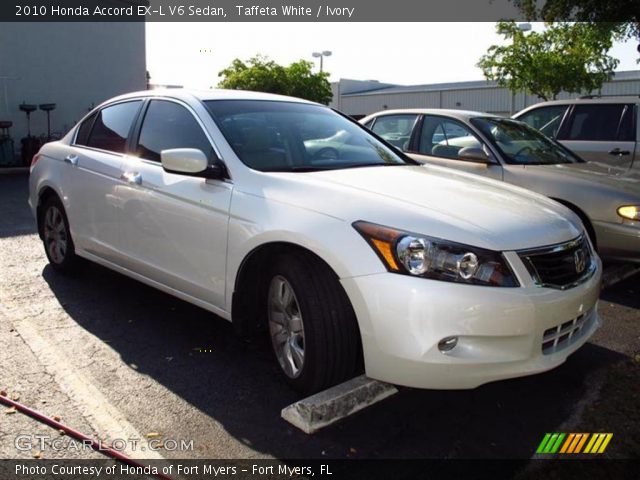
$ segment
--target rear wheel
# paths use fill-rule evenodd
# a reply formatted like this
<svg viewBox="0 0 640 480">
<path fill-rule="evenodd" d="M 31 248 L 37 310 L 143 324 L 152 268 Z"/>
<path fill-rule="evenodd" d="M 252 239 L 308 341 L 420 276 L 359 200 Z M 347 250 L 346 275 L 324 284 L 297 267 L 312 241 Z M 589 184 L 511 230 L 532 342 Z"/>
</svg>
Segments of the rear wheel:
<svg viewBox="0 0 640 480">
<path fill-rule="evenodd" d="M 266 306 L 270 337 L 275 356 L 286 379 L 292 387 L 304 394 L 310 394 L 346 380 L 358 373 L 361 355 L 359 333 L 354 312 L 345 293 L 336 276 L 325 264 L 309 255 L 297 253 L 278 257 L 268 277 Z"/>
<path fill-rule="evenodd" d="M 51 197 L 45 201 L 42 210 L 42 229 L 44 248 L 49 262 L 54 269 L 62 271 L 71 271 L 77 262 L 74 245 L 71 236 L 68 222 L 64 208 L 60 200 L 56 197 Z"/>
</svg>

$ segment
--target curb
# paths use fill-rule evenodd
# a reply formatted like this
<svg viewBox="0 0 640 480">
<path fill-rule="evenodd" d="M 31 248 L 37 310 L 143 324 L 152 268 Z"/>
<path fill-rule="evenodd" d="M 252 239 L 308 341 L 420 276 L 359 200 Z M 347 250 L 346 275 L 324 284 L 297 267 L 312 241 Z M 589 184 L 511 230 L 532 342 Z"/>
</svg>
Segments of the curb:
<svg viewBox="0 0 640 480">
<path fill-rule="evenodd" d="M 640 272 L 640 265 L 633 264 L 631 265 L 626 264 L 624 265 L 619 265 L 606 268 L 602 278 L 602 289 L 606 289 Z"/>
</svg>

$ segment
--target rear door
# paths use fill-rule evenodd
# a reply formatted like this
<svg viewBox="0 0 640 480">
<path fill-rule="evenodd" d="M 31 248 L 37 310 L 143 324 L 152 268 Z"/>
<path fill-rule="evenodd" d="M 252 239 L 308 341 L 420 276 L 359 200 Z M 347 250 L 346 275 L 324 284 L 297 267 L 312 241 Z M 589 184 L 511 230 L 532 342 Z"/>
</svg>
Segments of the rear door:
<svg viewBox="0 0 640 480">
<path fill-rule="evenodd" d="M 212 305 L 220 307 L 224 305 L 227 238 L 227 231 L 232 184 L 227 181 L 206 179 L 171 173 L 164 170 L 160 162 L 161 150 L 177 148 L 196 148 L 202 150 L 212 163 L 216 158 L 212 142 L 193 111 L 185 104 L 173 100 L 153 99 L 148 102 L 140 126 L 134 134 L 133 155 L 125 158 L 122 164 L 123 185 L 119 195 L 122 202 L 121 218 L 128 268 L 148 278 Z"/>
<path fill-rule="evenodd" d="M 80 125 L 72 146 L 64 160 L 68 168 L 66 174 L 68 213 L 74 241 L 77 248 L 111 261 L 119 263 L 121 259 L 121 239 L 118 221 L 118 211 L 120 207 L 117 200 L 117 190 L 120 183 L 121 165 L 126 151 L 127 139 L 142 104 L 142 100 L 132 100 L 109 105 L 89 117 Z"/>
<path fill-rule="evenodd" d="M 588 103 L 584 104 L 577 104 L 573 107 L 558 133 L 558 140 L 585 160 L 602 163 L 609 165 L 626 169 L 632 166 L 636 152 L 636 108 L 634 104 L 614 103 Z"/>
</svg>

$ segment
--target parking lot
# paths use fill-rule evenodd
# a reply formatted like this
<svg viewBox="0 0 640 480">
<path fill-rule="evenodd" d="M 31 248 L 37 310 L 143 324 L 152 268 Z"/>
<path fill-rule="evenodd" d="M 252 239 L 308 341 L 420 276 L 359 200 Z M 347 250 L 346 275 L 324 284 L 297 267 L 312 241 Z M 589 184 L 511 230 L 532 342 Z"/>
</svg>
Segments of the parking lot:
<svg viewBox="0 0 640 480">
<path fill-rule="evenodd" d="M 266 338 L 247 341 L 235 337 L 230 324 L 205 311 L 96 265 L 87 264 L 74 276 L 60 276 L 49 267 L 27 205 L 27 175 L 0 175 L 0 389 L 20 402 L 54 416 L 86 434 L 109 440 L 135 436 L 161 439 L 165 446 L 153 454 L 170 458 L 531 458 L 545 432 L 611 432 L 615 435 L 605 455 L 612 458 L 636 458 L 640 457 L 640 275 L 632 276 L 602 291 L 599 308 L 604 324 L 590 342 L 556 370 L 535 376 L 491 384 L 469 391 L 427 391 L 401 389 L 400 393 L 310 437 L 280 419 L 280 410 L 298 399 L 280 378 Z M 58 435 L 54 430 L 4 408 L 0 416 L 0 458 L 95 458 L 97 453 L 51 448 L 51 443 L 16 446 L 16 435 Z"/>
</svg>

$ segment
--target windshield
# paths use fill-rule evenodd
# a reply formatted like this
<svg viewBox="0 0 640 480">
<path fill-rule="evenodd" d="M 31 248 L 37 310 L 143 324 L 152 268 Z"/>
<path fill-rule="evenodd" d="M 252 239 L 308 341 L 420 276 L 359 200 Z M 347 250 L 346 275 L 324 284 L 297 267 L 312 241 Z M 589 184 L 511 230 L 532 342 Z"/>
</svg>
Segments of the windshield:
<svg viewBox="0 0 640 480">
<path fill-rule="evenodd" d="M 403 156 L 377 139 L 363 128 L 325 107 L 316 105 L 277 101 L 233 100 L 212 100 L 205 103 L 219 128 L 241 161 L 251 168 L 261 171 L 314 171 L 369 166 L 404 165 L 408 163 Z"/>
<path fill-rule="evenodd" d="M 548 138 L 538 131 L 523 123 L 509 119 L 493 118 L 474 118 L 470 121 L 499 149 L 507 163 L 525 165 L 542 165 L 576 163 L 583 161 L 569 150 Z"/>
</svg>

